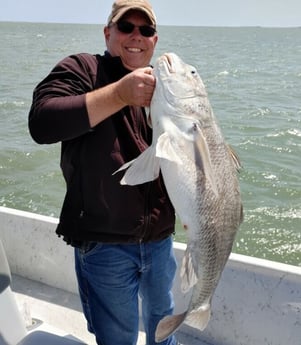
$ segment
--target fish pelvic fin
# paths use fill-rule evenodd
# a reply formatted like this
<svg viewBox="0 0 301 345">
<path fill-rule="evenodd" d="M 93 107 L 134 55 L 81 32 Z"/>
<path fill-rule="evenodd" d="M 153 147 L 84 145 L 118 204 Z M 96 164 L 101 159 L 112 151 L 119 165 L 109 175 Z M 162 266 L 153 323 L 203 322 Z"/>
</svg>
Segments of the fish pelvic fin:
<svg viewBox="0 0 301 345">
<path fill-rule="evenodd" d="M 135 159 L 129 162 L 124 164 L 120 169 L 113 173 L 113 175 L 117 173 L 126 169 L 127 170 L 120 182 L 123 185 L 136 185 L 155 180 L 159 175 L 160 170 L 159 159 L 155 155 L 155 151 L 152 145 L 144 151 Z"/>
<path fill-rule="evenodd" d="M 205 304 L 207 305 L 202 306 L 196 310 L 191 311 L 187 316 L 185 320 L 185 323 L 190 326 L 194 328 L 196 328 L 202 331 L 206 328 L 209 322 L 211 315 L 211 309 L 210 304 Z"/>
<path fill-rule="evenodd" d="M 183 293 L 185 293 L 189 291 L 197 282 L 198 281 L 197 270 L 194 264 L 193 263 L 193 259 L 191 253 L 188 249 L 188 246 L 182 260 L 182 264 L 180 272 L 181 280 L 181 289 Z"/>
<path fill-rule="evenodd" d="M 155 334 L 155 339 L 156 343 L 164 341 L 166 339 L 171 335 L 178 329 L 185 319 L 187 314 L 187 311 L 181 314 L 165 316 L 159 323 L 157 326 Z"/>
<path fill-rule="evenodd" d="M 183 163 L 181 159 L 175 150 L 172 144 L 170 137 L 167 132 L 163 132 L 158 139 L 156 147 L 156 156 L 159 158 L 165 159 L 171 162 L 181 165 L 183 165 Z"/>
<path fill-rule="evenodd" d="M 214 170 L 211 163 L 210 153 L 206 139 L 203 134 L 198 124 L 194 124 L 193 129 L 195 140 L 195 162 L 197 167 L 202 170 L 205 177 L 209 183 L 215 195 L 218 196 L 218 190 L 215 177 Z"/>
</svg>

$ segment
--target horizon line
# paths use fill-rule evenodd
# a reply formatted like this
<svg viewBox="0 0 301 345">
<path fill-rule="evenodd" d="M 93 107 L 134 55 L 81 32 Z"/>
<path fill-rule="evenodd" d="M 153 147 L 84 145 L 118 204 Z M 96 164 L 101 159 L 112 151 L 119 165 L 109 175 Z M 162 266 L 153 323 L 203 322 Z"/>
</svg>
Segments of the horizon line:
<svg viewBox="0 0 301 345">
<path fill-rule="evenodd" d="M 190 25 L 184 24 L 159 24 L 156 26 L 161 27 L 194 27 L 215 28 L 213 27 L 220 28 L 279 28 L 286 29 L 284 28 L 290 29 L 288 28 L 294 29 L 292 28 L 300 29 L 301 27 L 301 26 L 289 25 L 285 26 L 263 25 L 253 25 L 249 24 L 241 25 L 221 25 L 223 24 L 217 25 L 204 25 L 188 24 Z M 69 22 L 43 21 L 21 20 L 4 20 L 0 19 L 0 23 L 22 23 L 27 24 L 25 23 L 32 24 L 50 24 L 83 25 L 97 25 L 104 26 L 107 24 L 105 23 L 101 23 L 79 22 Z"/>
</svg>

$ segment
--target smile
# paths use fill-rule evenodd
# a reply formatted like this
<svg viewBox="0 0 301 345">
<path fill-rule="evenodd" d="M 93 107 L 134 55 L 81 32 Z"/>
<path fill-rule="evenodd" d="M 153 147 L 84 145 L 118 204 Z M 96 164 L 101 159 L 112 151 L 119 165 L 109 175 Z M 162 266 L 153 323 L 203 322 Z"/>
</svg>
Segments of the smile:
<svg viewBox="0 0 301 345">
<path fill-rule="evenodd" d="M 126 50 L 132 53 L 141 53 L 143 50 L 140 48 L 126 48 Z"/>
</svg>

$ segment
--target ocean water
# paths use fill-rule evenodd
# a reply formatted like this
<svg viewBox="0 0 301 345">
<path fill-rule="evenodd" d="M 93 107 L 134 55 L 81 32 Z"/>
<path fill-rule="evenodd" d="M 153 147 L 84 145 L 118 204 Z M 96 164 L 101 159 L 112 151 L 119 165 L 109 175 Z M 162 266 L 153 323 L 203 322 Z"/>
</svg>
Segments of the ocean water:
<svg viewBox="0 0 301 345">
<path fill-rule="evenodd" d="M 240 157 L 243 167 L 239 175 L 241 186 L 245 217 L 233 248 L 234 252 L 301 266 L 301 62 L 301 28 L 218 28 L 196 27 L 162 27 L 158 28 L 160 36 L 155 57 L 165 52 L 174 52 L 197 68 L 205 83 L 211 104 L 227 141 L 232 145 Z M 59 168 L 60 145 L 36 145 L 28 134 L 27 117 L 34 87 L 47 74 L 54 64 L 67 55 L 80 52 L 102 53 L 105 48 L 101 25 L 8 23 L 2 22 L 0 26 L 1 60 L 0 91 L 0 205 L 46 215 L 58 217 L 64 194 L 65 186 Z M 179 241 L 186 241 L 178 223 L 176 236 Z"/>
</svg>

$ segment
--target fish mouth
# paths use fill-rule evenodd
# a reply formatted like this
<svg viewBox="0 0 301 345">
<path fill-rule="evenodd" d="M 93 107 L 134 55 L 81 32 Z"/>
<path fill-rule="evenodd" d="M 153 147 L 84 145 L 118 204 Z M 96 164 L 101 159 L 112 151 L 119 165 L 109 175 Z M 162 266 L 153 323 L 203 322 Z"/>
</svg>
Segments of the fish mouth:
<svg viewBox="0 0 301 345">
<path fill-rule="evenodd" d="M 173 65 L 173 60 L 171 54 L 166 53 L 163 55 L 164 61 L 169 72 L 170 73 L 175 73 L 175 69 Z"/>
</svg>

